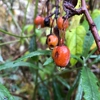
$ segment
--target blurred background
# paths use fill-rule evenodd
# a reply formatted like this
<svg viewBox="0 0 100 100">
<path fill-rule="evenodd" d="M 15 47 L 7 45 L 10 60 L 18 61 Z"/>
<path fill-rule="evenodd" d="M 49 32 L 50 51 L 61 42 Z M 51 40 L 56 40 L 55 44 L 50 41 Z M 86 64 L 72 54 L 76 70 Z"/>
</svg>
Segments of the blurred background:
<svg viewBox="0 0 100 100">
<path fill-rule="evenodd" d="M 1 64 L 8 61 L 13 61 L 17 59 L 25 54 L 30 54 L 28 53 L 37 50 L 49 50 L 49 49 L 46 44 L 46 37 L 50 32 L 50 28 L 36 28 L 34 34 L 34 25 L 33 21 L 35 16 L 40 15 L 45 17 L 49 14 L 54 11 L 53 6 L 54 8 L 55 2 L 54 0 L 50 0 L 48 8 L 49 8 L 49 11 L 47 11 L 47 0 L 0 0 L 0 62 Z M 29 61 L 36 65 L 38 65 L 41 69 L 42 67 L 44 71 L 39 70 L 38 77 L 38 82 L 36 85 L 36 70 L 26 67 L 22 67 L 22 66 L 5 70 L 0 71 L 0 83 L 4 84 L 9 90 L 12 95 L 14 96 L 14 100 L 68 100 L 66 99 L 65 99 L 68 92 L 68 90 L 74 81 L 78 73 L 78 70 L 71 71 L 74 69 L 72 69 L 69 71 L 62 69 L 59 68 L 55 69 L 55 66 L 53 62 L 48 65 L 43 66 L 44 63 L 48 58 L 50 56 L 34 57 L 31 59 L 29 59 Z M 100 10 L 100 0 L 86 0 L 89 12 L 91 13 L 95 10 L 98 9 L 99 12 Z M 100 70 L 100 69 L 96 67 L 97 65 L 93 65 L 93 70 L 99 78 Z M 75 100 L 75 98 L 76 90 L 75 90 L 72 95 L 70 100 Z M 60 1 L 60 9 L 62 12 L 62 0 L 58 0 Z M 84 18 L 81 18 L 80 22 L 82 23 L 84 20 Z M 36 1 L 38 1 L 38 5 L 36 10 Z M 80 65 L 80 63 L 79 63 L 74 66 L 76 67 Z M 37 35 L 34 39 L 33 34 Z M 69 21 L 71 22 L 72 20 L 70 17 Z M 66 81 L 67 82 L 69 83 L 67 85 Z M 5 99 L 3 100 L 7 100 L 9 99 Z M 98 64 L 99 67 L 100 65 L 100 64 Z"/>
</svg>

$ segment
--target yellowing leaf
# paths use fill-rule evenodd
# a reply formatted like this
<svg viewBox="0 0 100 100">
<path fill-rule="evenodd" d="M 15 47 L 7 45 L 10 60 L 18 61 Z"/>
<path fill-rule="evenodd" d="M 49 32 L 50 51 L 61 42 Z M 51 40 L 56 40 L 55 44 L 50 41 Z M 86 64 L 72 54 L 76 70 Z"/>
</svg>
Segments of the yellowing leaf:
<svg viewBox="0 0 100 100">
<path fill-rule="evenodd" d="M 77 9 L 81 7 L 81 2 L 82 1 L 78 0 L 77 4 L 75 8 Z"/>
<path fill-rule="evenodd" d="M 80 25 L 80 21 L 83 15 L 84 14 L 80 15 L 77 15 L 73 16 L 70 22 L 69 30 L 70 29 L 75 28 L 79 26 Z M 78 0 L 77 5 L 75 8 L 77 9 L 80 8 L 81 4 L 81 2 L 82 1 Z"/>
<path fill-rule="evenodd" d="M 94 41 L 90 49 L 91 50 L 93 50 L 96 46 L 96 45 L 95 41 Z M 100 37 L 100 30 L 98 32 Z"/>
<path fill-rule="evenodd" d="M 78 27 L 71 30 L 68 30 L 66 33 L 66 38 L 65 36 L 66 40 L 66 43 L 68 47 L 70 50 L 71 54 L 75 55 L 79 57 L 80 57 L 81 53 L 82 55 L 83 48 L 83 44 L 84 38 L 86 34 L 86 32 L 83 26 L 78 26 Z M 70 62 L 72 66 L 76 64 L 77 60 L 76 60 L 72 58 L 71 57 Z"/>
<path fill-rule="evenodd" d="M 83 15 L 76 15 L 73 17 L 72 18 L 69 28 L 70 29 L 78 27 L 80 23 L 80 21 Z"/>
</svg>

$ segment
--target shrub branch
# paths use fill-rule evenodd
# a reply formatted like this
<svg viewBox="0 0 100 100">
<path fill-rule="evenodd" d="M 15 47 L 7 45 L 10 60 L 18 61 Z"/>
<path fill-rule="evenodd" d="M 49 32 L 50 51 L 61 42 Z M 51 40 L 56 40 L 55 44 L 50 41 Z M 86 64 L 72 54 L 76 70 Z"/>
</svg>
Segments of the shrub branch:
<svg viewBox="0 0 100 100">
<path fill-rule="evenodd" d="M 91 31 L 97 45 L 99 51 L 100 53 L 100 38 L 98 33 L 97 28 L 95 24 L 90 15 L 86 6 L 86 4 L 85 0 L 81 0 L 81 8 L 77 9 L 76 9 L 71 5 L 73 4 L 70 4 L 67 2 L 65 0 L 63 4 L 64 10 L 66 13 L 68 18 L 74 16 L 72 15 L 77 15 L 84 14 L 87 20 Z M 69 12 L 71 13 L 68 13 Z"/>
</svg>

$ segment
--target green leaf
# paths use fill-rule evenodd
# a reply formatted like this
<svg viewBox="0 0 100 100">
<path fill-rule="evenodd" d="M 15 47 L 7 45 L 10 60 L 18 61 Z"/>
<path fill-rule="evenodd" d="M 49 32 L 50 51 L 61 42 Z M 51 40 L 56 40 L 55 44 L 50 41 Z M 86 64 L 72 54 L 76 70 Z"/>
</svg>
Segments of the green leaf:
<svg viewBox="0 0 100 100">
<path fill-rule="evenodd" d="M 94 40 L 93 36 L 91 32 L 90 30 L 89 32 L 89 26 L 87 20 L 86 22 L 86 18 L 82 24 L 86 30 L 87 32 L 87 34 L 84 41 L 84 46 L 83 55 L 85 58 L 88 54 L 88 52 L 89 52 Z M 100 28 L 100 23 L 97 22 L 100 22 L 100 11 L 96 10 L 95 9 L 91 15 L 93 19 L 94 23 L 95 23 L 98 30 L 99 32 Z"/>
<path fill-rule="evenodd" d="M 89 33 L 87 33 L 84 40 L 83 49 L 83 54 L 81 54 L 85 57 L 87 57 L 91 47 L 93 43 L 94 39 L 91 32 L 89 30 Z"/>
<path fill-rule="evenodd" d="M 31 24 L 29 25 L 25 25 L 23 29 L 24 33 L 26 30 L 29 34 L 32 30 L 33 28 L 33 25 Z"/>
<path fill-rule="evenodd" d="M 84 99 L 87 100 L 100 100 L 100 93 L 98 88 L 97 83 L 98 82 L 96 77 L 91 71 L 88 67 L 83 67 L 81 74 L 82 82 L 82 86 L 84 93 Z"/>
<path fill-rule="evenodd" d="M 91 16 L 93 20 L 94 19 L 98 17 L 99 15 L 100 17 L 100 10 L 96 9 L 92 12 Z"/>
<path fill-rule="evenodd" d="M 85 20 L 82 25 L 84 26 L 87 32 L 87 34 L 84 41 L 84 45 L 83 56 L 86 57 L 87 57 L 88 53 L 89 52 L 91 47 L 94 42 L 95 44 L 94 39 L 93 36 L 91 32 L 90 30 L 89 32 L 89 26 L 86 20 Z M 92 17 L 95 19 L 93 19 L 95 24 L 96 24 L 96 26 L 99 32 L 100 28 L 100 23 L 97 22 L 100 22 L 100 13 L 98 14 L 94 16 L 96 17 Z M 94 44 L 94 49 L 95 47 L 95 46 Z M 100 11 L 99 10 L 99 12 L 100 12 Z M 92 46 L 92 48 L 93 48 L 93 47 Z"/>
<path fill-rule="evenodd" d="M 73 58 L 77 60 L 81 63 L 83 64 L 83 60 L 79 57 L 75 55 L 71 55 L 71 58 Z"/>
<path fill-rule="evenodd" d="M 46 44 L 46 41 L 47 37 L 46 36 L 42 36 L 40 39 L 41 44 L 44 45 Z"/>
<path fill-rule="evenodd" d="M 49 50 L 38 50 L 36 51 L 35 51 L 23 56 L 17 60 L 15 61 L 19 61 L 30 58 L 34 56 L 49 55 L 51 54 L 51 51 Z"/>
<path fill-rule="evenodd" d="M 70 85 L 68 84 L 66 80 L 61 77 L 57 76 L 57 80 L 62 83 L 62 86 L 63 84 L 66 88 L 70 89 Z"/>
<path fill-rule="evenodd" d="M 28 24 L 30 25 L 25 25 L 23 29 L 24 33 L 26 31 L 29 35 L 32 31 L 34 26 L 33 24 Z M 43 32 L 42 33 L 42 29 L 35 29 L 35 33 L 36 37 L 40 37 L 41 36 Z"/>
<path fill-rule="evenodd" d="M 100 60 L 100 55 L 96 56 L 98 57 L 91 63 L 98 63 Z"/>
<path fill-rule="evenodd" d="M 80 24 L 80 21 L 83 15 L 74 15 L 76 16 L 72 17 L 70 27 L 69 25 L 69 29 L 77 28 Z M 78 1 L 79 1 L 80 0 L 78 0 Z M 76 8 L 76 7 L 75 6 L 75 8 Z"/>
<path fill-rule="evenodd" d="M 51 76 L 54 71 L 55 67 L 53 63 L 50 64 L 42 68 L 42 70 L 39 70 L 39 73 L 42 79 L 45 80 L 45 78 L 48 76 L 46 75 Z"/>
<path fill-rule="evenodd" d="M 86 32 L 83 26 L 78 26 L 77 28 L 70 30 L 69 29 L 66 33 L 66 43 L 70 50 L 71 54 L 75 55 L 79 57 L 80 57 L 83 51 L 83 44 L 84 38 L 86 34 Z M 72 58 L 70 60 L 71 65 L 74 66 L 76 64 L 77 60 Z"/>
<path fill-rule="evenodd" d="M 100 22 L 100 15 L 94 19 L 94 21 L 96 25 L 98 31 L 99 37 L 100 35 L 100 23 L 97 22 Z M 92 46 L 91 45 L 91 50 L 93 50 L 96 46 L 95 40 L 94 39 Z M 91 32 L 91 34 L 92 34 L 92 33 Z"/>
<path fill-rule="evenodd" d="M 31 67 L 37 69 L 41 69 L 39 68 L 33 64 L 32 63 L 20 61 L 21 62 L 12 61 L 14 62 L 7 62 L 3 64 L 0 64 L 0 70 L 3 70 L 8 68 L 12 68 L 16 67 L 23 66 Z"/>
<path fill-rule="evenodd" d="M 63 100 L 63 98 L 61 94 L 61 89 L 59 85 L 56 81 L 53 81 L 53 90 L 54 96 L 54 100 Z"/>
<path fill-rule="evenodd" d="M 4 64 L 0 64 L 0 70 L 6 69 L 7 68 L 11 68 L 21 66 L 25 66 L 32 67 L 37 69 L 37 67 L 31 63 L 27 62 L 22 62 L 22 60 L 24 60 L 34 56 L 46 55 L 50 55 L 51 52 L 48 50 L 38 50 L 40 51 L 35 51 L 25 55 L 18 59 L 14 61 L 10 62 L 5 62 Z"/>
<path fill-rule="evenodd" d="M 0 100 L 14 100 L 13 96 L 11 96 L 11 95 L 5 86 L 0 83 Z"/>
<path fill-rule="evenodd" d="M 98 32 L 100 29 L 100 23 L 97 22 L 100 22 L 100 15 L 94 19 L 94 21 L 96 25 Z"/>
<path fill-rule="evenodd" d="M 50 97 L 49 92 L 47 88 L 47 87 L 42 84 L 41 83 L 38 89 L 38 92 L 42 99 L 45 100 L 50 100 Z"/>
<path fill-rule="evenodd" d="M 80 72 L 79 72 L 75 80 L 67 94 L 66 99 L 67 100 L 71 100 L 71 96 L 77 86 L 77 85 L 79 81 L 80 76 Z"/>
<path fill-rule="evenodd" d="M 41 29 L 35 29 L 35 34 L 38 38 L 41 37 L 41 36 L 43 32 Z"/>
<path fill-rule="evenodd" d="M 53 60 L 51 56 L 50 58 L 49 58 L 45 61 L 43 65 L 45 66 L 53 62 Z"/>
<path fill-rule="evenodd" d="M 77 92 L 75 100 L 82 100 L 83 91 L 82 86 L 82 79 L 80 77 L 80 79 Z"/>
<path fill-rule="evenodd" d="M 36 37 L 37 36 L 33 35 L 30 41 L 29 47 L 29 51 L 32 52 L 37 50 L 37 48 Z M 31 60 L 34 61 L 38 61 L 38 57 L 36 56 L 32 57 L 31 56 L 30 62 Z"/>
<path fill-rule="evenodd" d="M 89 30 L 89 26 L 87 20 L 85 19 L 82 24 L 82 27 L 83 25 L 87 33 Z"/>
<path fill-rule="evenodd" d="M 98 30 L 100 30 L 100 23 L 98 23 L 100 20 L 100 10 L 94 10 L 92 14 L 91 15 L 91 16 L 95 23 Z M 82 24 L 86 30 L 87 33 L 89 30 L 89 26 L 87 20 L 85 19 Z"/>
</svg>

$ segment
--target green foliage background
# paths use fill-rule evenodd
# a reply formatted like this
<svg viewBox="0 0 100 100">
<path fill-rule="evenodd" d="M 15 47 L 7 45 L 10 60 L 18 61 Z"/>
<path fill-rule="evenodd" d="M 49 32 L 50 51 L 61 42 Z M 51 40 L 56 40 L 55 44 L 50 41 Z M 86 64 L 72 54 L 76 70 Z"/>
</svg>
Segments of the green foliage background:
<svg viewBox="0 0 100 100">
<path fill-rule="evenodd" d="M 100 100 L 100 81 L 99 76 L 100 72 L 96 73 L 93 72 L 93 66 L 96 66 L 95 70 L 99 70 L 100 59 L 100 55 L 96 54 L 97 48 L 93 37 L 88 25 L 87 21 L 83 15 L 77 16 L 79 15 L 73 16 L 70 20 L 70 25 L 68 29 L 66 31 L 65 40 L 65 44 L 70 50 L 71 55 L 70 62 L 66 67 L 67 68 L 61 68 L 58 66 L 56 66 L 51 56 L 52 50 L 49 50 L 45 42 L 46 42 L 46 37 L 50 32 L 50 28 L 39 29 L 35 27 L 34 23 L 30 24 L 26 24 L 26 18 L 28 6 L 33 2 L 29 0 L 26 9 L 23 23 L 20 28 L 20 26 L 18 22 L 14 19 L 14 15 L 9 7 L 9 11 L 11 15 L 15 25 L 21 30 L 20 35 L 19 34 L 15 34 L 3 28 L 0 28 L 0 32 L 4 35 L 4 34 L 11 37 L 14 37 L 16 45 L 25 46 L 25 51 L 21 53 L 17 54 L 17 60 L 15 55 L 14 54 L 15 58 L 10 56 L 5 60 L 3 60 L 3 57 L 1 53 L 0 58 L 0 77 L 2 77 L 2 79 L 8 79 L 5 83 L 1 82 L 0 83 L 0 100 L 25 100 L 23 99 L 32 100 Z M 90 12 L 91 16 L 95 23 L 97 27 L 98 31 L 100 31 L 100 10 L 96 9 L 90 10 Z M 38 5 L 39 1 L 37 0 L 35 2 L 34 19 L 38 14 Z M 1 50 L 2 50 L 4 46 L 11 46 L 7 44 L 12 44 L 12 42 L 8 41 L 9 42 L 4 42 L 0 41 Z M 15 83 L 7 81 L 12 79 Z M 0 36 L 0 40 L 2 40 L 3 36 Z M 15 79 L 11 77 L 15 74 Z M 20 74 L 20 78 L 18 78 L 18 74 Z M 53 3 L 54 5 L 54 1 L 50 1 Z M 16 90 L 14 91 L 10 91 L 14 89 Z M 62 10 L 62 7 L 59 8 Z"/>
</svg>

